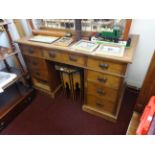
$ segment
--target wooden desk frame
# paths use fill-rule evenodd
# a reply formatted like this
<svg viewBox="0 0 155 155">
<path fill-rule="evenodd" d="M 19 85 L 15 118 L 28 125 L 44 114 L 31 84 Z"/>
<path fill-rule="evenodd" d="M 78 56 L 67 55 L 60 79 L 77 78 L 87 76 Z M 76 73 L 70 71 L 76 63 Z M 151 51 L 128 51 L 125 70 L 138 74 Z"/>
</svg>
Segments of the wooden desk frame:
<svg viewBox="0 0 155 155">
<path fill-rule="evenodd" d="M 126 50 L 123 57 L 106 56 L 101 56 L 93 55 L 89 53 L 84 53 L 81 51 L 77 51 L 73 50 L 68 47 L 61 47 L 50 44 L 41 43 L 28 41 L 28 38 L 23 38 L 17 41 L 24 56 L 28 57 L 31 61 L 31 59 L 35 59 L 39 61 L 38 63 L 42 63 L 45 64 L 45 68 L 39 71 L 43 70 L 43 74 L 45 70 L 47 70 L 49 75 L 49 79 L 51 78 L 51 68 L 54 73 L 55 74 L 52 74 L 54 77 L 56 75 L 53 67 L 55 62 L 76 66 L 84 69 L 84 104 L 82 108 L 85 111 L 97 116 L 103 117 L 105 119 L 109 120 L 113 122 L 116 122 L 118 117 L 124 92 L 125 87 L 125 83 L 124 80 L 127 67 L 128 64 L 133 62 L 132 61 L 134 52 L 136 48 L 137 43 L 139 36 L 137 35 L 131 35 L 132 40 L 131 47 L 127 49 Z M 108 102 L 105 105 L 105 111 L 103 106 L 101 109 L 97 109 L 94 105 L 91 106 L 92 103 L 88 103 L 87 99 L 90 95 L 89 94 L 91 90 L 87 87 L 90 86 L 95 89 L 98 87 L 97 82 L 93 81 L 92 85 L 90 79 L 93 77 L 89 77 L 88 74 L 91 70 L 92 71 L 94 76 L 99 75 L 103 75 L 108 77 L 110 83 L 107 84 L 108 86 L 106 86 L 101 83 L 99 86 L 103 86 L 111 95 L 109 95 L 114 97 L 110 97 L 107 95 L 100 97 L 99 97 L 98 93 L 97 96 L 91 95 L 95 101 L 96 102 L 102 98 L 102 101 Z M 99 68 L 98 65 L 101 62 L 108 63 L 109 67 L 108 70 Z M 46 56 L 51 52 L 49 51 L 54 51 L 57 55 L 60 54 L 60 55 L 59 59 L 53 58 Z M 48 93 L 53 95 L 50 96 L 54 97 L 60 86 L 58 83 L 58 87 L 54 88 L 53 92 L 45 91 Z M 68 59 L 70 55 L 73 55 L 77 57 L 79 61 L 75 62 L 73 62 Z M 51 80 L 49 80 L 49 84 L 47 82 L 47 86 L 49 86 L 49 90 L 51 90 L 51 86 L 55 83 Z M 34 50 L 34 52 L 29 54 L 29 49 Z M 116 93 L 116 97 L 115 101 L 110 101 L 115 97 L 115 93 Z M 114 84 L 117 84 L 117 89 L 114 88 Z M 117 83 L 113 82 L 113 80 L 115 80 L 119 82 Z M 25 51 L 25 48 L 28 49 L 28 51 Z M 29 64 L 26 59 L 27 65 L 29 65 Z M 30 73 L 33 79 L 33 74 Z M 49 64 L 51 64 L 50 69 L 49 68 Z M 41 53 L 37 53 L 39 50 Z M 30 70 L 34 69 L 30 67 Z M 33 86 L 38 89 L 35 85 Z M 109 88 L 109 86 L 112 87 L 113 88 Z M 111 92 L 115 92 L 114 94 Z M 35 70 L 32 71 L 35 72 Z M 46 63 L 49 62 L 51 63 Z"/>
</svg>

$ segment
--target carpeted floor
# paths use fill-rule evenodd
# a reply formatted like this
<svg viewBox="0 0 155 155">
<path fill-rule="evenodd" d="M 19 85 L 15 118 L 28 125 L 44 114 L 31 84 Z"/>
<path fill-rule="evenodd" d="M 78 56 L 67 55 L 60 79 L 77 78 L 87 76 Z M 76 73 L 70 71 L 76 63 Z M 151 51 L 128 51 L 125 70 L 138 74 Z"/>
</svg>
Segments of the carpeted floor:
<svg viewBox="0 0 155 155">
<path fill-rule="evenodd" d="M 85 134 L 102 135 L 108 134 L 109 135 L 116 135 L 125 134 L 129 124 L 132 114 L 133 109 L 137 96 L 138 95 L 127 89 L 126 89 L 119 117 L 117 123 L 113 123 L 105 120 L 99 117 L 94 116 L 82 111 L 82 105 L 78 102 L 74 102 L 70 99 L 68 99 L 62 95 L 59 96 L 54 100 L 49 97 L 45 94 L 37 93 L 37 96 L 31 104 L 12 121 L 1 133 L 7 135 L 24 135 L 31 134 L 48 135 L 46 134 L 53 135 L 81 135 Z"/>
</svg>

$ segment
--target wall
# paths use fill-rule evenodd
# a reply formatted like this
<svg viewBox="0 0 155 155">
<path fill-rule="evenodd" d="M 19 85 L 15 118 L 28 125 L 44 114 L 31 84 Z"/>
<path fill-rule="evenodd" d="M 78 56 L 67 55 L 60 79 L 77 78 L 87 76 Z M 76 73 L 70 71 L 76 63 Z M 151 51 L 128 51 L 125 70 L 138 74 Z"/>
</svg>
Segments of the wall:
<svg viewBox="0 0 155 155">
<path fill-rule="evenodd" d="M 155 49 L 155 20 L 146 20 L 138 19 L 140 20 L 135 19 L 137 20 L 133 20 L 132 25 L 130 32 L 130 33 L 134 34 L 138 34 L 140 35 L 139 42 L 137 47 L 136 52 L 134 56 L 134 60 L 132 64 L 128 66 L 127 78 L 126 80 L 128 84 L 133 85 L 131 86 L 141 87 L 145 76 L 150 62 L 152 56 Z"/>
<path fill-rule="evenodd" d="M 31 34 L 31 30 L 30 27 L 25 19 L 21 19 L 21 23 L 24 29 L 25 33 L 27 36 L 31 36 L 32 32 Z"/>
</svg>

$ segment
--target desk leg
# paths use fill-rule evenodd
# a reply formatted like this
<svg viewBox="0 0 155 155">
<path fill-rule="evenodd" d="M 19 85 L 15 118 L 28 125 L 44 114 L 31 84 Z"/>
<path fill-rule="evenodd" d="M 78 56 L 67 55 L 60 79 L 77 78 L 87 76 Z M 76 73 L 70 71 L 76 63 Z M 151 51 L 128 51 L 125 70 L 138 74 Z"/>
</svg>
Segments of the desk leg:
<svg viewBox="0 0 155 155">
<path fill-rule="evenodd" d="M 71 74 L 73 73 L 69 74 L 69 78 L 71 90 L 71 95 L 74 101 L 75 99 L 75 94 L 74 89 L 73 78 L 73 74 Z"/>
</svg>

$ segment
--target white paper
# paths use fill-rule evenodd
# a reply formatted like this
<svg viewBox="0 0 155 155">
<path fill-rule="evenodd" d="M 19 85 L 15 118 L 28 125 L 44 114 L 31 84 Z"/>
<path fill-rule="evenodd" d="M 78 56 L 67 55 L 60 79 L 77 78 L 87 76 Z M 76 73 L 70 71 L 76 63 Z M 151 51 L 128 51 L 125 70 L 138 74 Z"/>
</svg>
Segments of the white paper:
<svg viewBox="0 0 155 155">
<path fill-rule="evenodd" d="M 47 43 L 51 43 L 57 40 L 58 39 L 60 38 L 58 37 L 46 36 L 38 35 L 36 36 L 35 36 L 29 39 L 31 41 L 42 42 Z"/>
<path fill-rule="evenodd" d="M 3 88 L 5 86 L 15 79 L 17 76 L 17 75 L 13 73 L 9 73 L 0 71 L 0 93 L 2 93 L 4 91 Z"/>
<path fill-rule="evenodd" d="M 4 91 L 1 87 L 0 89 L 0 93 L 3 93 Z"/>
</svg>

